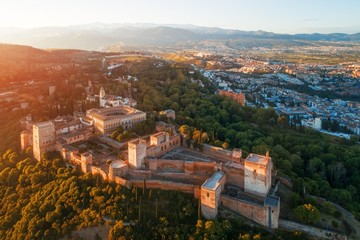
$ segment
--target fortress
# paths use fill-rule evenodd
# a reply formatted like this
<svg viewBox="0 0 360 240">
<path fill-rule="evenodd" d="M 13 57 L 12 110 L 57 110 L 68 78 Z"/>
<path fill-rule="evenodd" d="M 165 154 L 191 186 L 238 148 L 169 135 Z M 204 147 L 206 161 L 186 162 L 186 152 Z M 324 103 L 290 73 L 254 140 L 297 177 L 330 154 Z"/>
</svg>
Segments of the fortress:
<svg viewBox="0 0 360 240">
<path fill-rule="evenodd" d="M 217 217 L 220 207 L 234 211 L 264 226 L 277 229 L 280 209 L 280 199 L 275 194 L 277 188 L 273 184 L 274 172 L 271 158 L 268 153 L 264 155 L 250 154 L 244 159 L 240 149 L 227 150 L 204 144 L 203 151 L 195 151 L 191 146 L 187 148 L 182 136 L 174 131 L 174 126 L 161 122 L 157 124 L 158 132 L 147 137 L 133 139 L 124 144 L 119 143 L 105 137 L 121 125 L 126 129 L 146 119 L 145 113 L 129 107 L 112 107 L 114 108 L 95 109 L 88 111 L 87 115 L 78 118 L 74 117 L 73 124 L 62 124 L 65 128 L 59 128 L 60 118 L 58 119 L 57 126 L 55 120 L 46 122 L 32 124 L 32 132 L 26 131 L 21 134 L 22 142 L 30 144 L 32 138 L 34 157 L 40 161 L 43 152 L 55 150 L 59 151 L 64 159 L 79 167 L 85 173 L 99 174 L 105 179 L 127 187 L 135 187 L 158 188 L 166 190 L 177 190 L 193 194 L 195 198 L 200 199 L 202 215 L 209 220 Z M 22 125 L 29 127 L 31 119 L 27 119 Z M 104 134 L 97 137 L 95 132 Z M 31 139 L 27 139 L 31 135 Z"/>
</svg>

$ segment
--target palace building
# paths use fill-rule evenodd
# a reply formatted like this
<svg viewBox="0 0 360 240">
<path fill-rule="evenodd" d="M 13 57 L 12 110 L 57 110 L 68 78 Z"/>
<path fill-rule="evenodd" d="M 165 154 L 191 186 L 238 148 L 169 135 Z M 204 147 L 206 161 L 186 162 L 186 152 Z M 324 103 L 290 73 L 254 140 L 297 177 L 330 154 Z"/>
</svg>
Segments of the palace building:
<svg viewBox="0 0 360 240">
<path fill-rule="evenodd" d="M 120 126 L 127 130 L 139 123 L 146 120 L 146 113 L 127 106 L 120 106 L 116 107 L 97 109 L 92 109 L 87 112 L 87 115 L 81 114 L 59 116 L 52 120 L 44 122 L 34 123 L 29 115 L 20 122 L 24 130 L 20 133 L 21 147 L 24 151 L 28 147 L 32 146 L 34 157 L 40 162 L 43 153 L 56 150 L 62 153 L 62 148 L 66 145 L 72 144 L 78 142 L 87 140 L 94 136 L 94 132 L 109 135 Z"/>
<path fill-rule="evenodd" d="M 136 109 L 126 106 L 120 106 L 116 107 L 96 109 L 92 109 L 87 111 L 87 116 L 91 118 L 94 123 L 94 127 L 95 131 L 106 135 L 110 135 L 114 131 L 120 126 L 121 126 L 126 130 L 131 128 L 138 123 L 146 120 L 146 113 Z"/>
</svg>

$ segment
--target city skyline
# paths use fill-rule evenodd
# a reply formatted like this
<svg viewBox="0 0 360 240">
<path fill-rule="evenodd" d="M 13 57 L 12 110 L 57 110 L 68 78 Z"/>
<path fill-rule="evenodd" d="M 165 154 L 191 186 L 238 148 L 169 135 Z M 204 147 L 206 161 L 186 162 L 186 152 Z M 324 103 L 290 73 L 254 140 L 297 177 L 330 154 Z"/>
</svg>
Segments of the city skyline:
<svg viewBox="0 0 360 240">
<path fill-rule="evenodd" d="M 331 33 L 335 32 L 352 33 L 360 32 L 360 17 L 356 12 L 360 6 L 360 2 L 353 0 L 346 1 L 347 4 L 334 0 L 327 1 L 323 0 L 315 1 L 306 0 L 297 2 L 292 2 L 284 0 L 278 0 L 264 1 L 260 0 L 250 1 L 236 1 L 226 0 L 219 3 L 215 1 L 196 1 L 185 0 L 180 2 L 160 0 L 151 1 L 139 0 L 130 2 L 112 0 L 102 1 L 89 1 L 79 0 L 75 2 L 67 0 L 61 2 L 38 0 L 36 5 L 32 2 L 20 0 L 0 3 L 0 27 L 31 28 L 54 26 L 61 26 L 78 25 L 98 22 L 105 23 L 144 23 L 167 24 L 191 24 L 201 26 L 252 31 L 262 30 L 279 33 Z"/>
</svg>

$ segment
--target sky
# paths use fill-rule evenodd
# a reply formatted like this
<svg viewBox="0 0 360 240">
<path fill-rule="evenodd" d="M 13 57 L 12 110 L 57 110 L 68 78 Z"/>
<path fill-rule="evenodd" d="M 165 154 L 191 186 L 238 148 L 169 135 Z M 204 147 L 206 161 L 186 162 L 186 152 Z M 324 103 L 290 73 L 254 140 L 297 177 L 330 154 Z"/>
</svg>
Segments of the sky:
<svg viewBox="0 0 360 240">
<path fill-rule="evenodd" d="M 360 32 L 360 0 L 55 0 L 0 0 L 0 27 L 34 28 L 48 26 L 63 26 L 85 24 L 98 22 L 105 23 L 146 23 L 169 24 L 192 24 L 201 26 L 218 27 L 230 29 L 251 30 L 261 30 L 279 33 L 327 33 L 336 32 L 353 33 Z"/>
</svg>

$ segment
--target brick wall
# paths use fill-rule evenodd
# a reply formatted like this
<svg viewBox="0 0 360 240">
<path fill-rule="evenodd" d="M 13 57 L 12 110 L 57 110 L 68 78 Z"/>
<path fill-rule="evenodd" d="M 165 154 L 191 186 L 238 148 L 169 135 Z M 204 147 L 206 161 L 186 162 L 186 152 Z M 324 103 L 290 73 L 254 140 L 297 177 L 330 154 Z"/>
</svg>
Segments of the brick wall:
<svg viewBox="0 0 360 240">
<path fill-rule="evenodd" d="M 93 175 L 98 174 L 105 180 L 109 179 L 108 178 L 108 174 L 100 168 L 99 167 L 91 166 L 91 172 Z"/>
<path fill-rule="evenodd" d="M 180 191 L 184 192 L 194 194 L 195 190 L 197 187 L 191 184 L 187 184 L 174 182 L 170 181 L 154 180 L 146 180 L 145 183 L 146 189 L 153 189 L 172 190 Z M 144 184 L 144 180 L 131 180 L 132 187 L 136 187 L 143 188 Z"/>
<path fill-rule="evenodd" d="M 226 207 L 262 225 L 267 226 L 269 225 L 269 220 L 268 222 L 269 216 L 269 207 L 261 206 L 263 205 L 258 205 L 253 203 L 249 203 L 245 201 L 241 201 L 240 199 L 236 199 L 222 194 L 221 197 L 221 203 Z"/>
<path fill-rule="evenodd" d="M 148 158 L 147 161 L 149 165 L 149 169 L 152 171 L 165 172 L 176 172 L 197 173 L 211 175 L 214 173 L 214 169 L 215 163 L 213 162 L 208 162 L 186 161 L 182 160 L 160 159 L 152 159 Z"/>
<path fill-rule="evenodd" d="M 128 187 L 129 188 L 131 184 L 130 183 L 129 181 L 125 179 L 118 176 L 115 176 L 114 182 L 122 186 Z"/>
<path fill-rule="evenodd" d="M 227 180 L 229 182 L 233 185 L 237 186 L 241 188 L 244 188 L 244 170 L 224 165 L 223 166 L 223 170 L 226 174 Z"/>
</svg>

